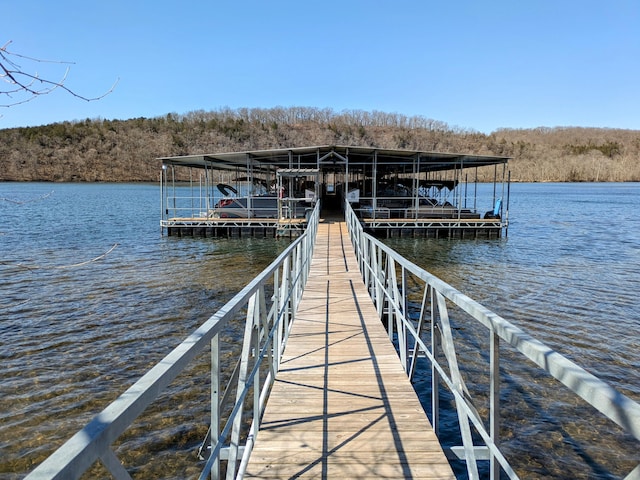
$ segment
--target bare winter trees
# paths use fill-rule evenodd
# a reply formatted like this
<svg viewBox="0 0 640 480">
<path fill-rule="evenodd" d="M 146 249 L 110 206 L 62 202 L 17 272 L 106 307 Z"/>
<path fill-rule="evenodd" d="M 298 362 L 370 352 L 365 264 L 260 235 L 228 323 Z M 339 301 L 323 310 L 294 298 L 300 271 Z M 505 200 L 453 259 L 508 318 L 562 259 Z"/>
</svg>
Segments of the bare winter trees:
<svg viewBox="0 0 640 480">
<path fill-rule="evenodd" d="M 551 181 L 640 181 L 640 131 L 570 127 L 527 129 L 504 129 L 488 134 L 451 128 L 443 123 L 423 118 L 378 112 L 344 111 L 306 107 L 278 107 L 271 109 L 246 108 L 235 110 L 227 108 L 216 111 L 196 111 L 185 114 L 169 114 L 163 117 L 122 120 L 104 120 L 100 119 L 58 123 L 34 127 L 0 129 L 0 180 L 37 181 L 154 181 L 160 165 L 152 159 L 171 155 L 324 145 L 347 145 L 505 156 L 514 158 L 509 164 L 512 180 L 526 182 Z M 482 179 L 494 178 L 492 169 L 486 178 L 479 174 Z"/>
</svg>

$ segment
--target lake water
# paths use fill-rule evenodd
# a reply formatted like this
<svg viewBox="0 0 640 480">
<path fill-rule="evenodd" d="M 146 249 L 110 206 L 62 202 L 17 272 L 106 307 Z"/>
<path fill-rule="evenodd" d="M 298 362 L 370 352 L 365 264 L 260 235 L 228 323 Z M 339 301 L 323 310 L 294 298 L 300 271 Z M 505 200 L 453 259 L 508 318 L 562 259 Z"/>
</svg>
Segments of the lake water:
<svg viewBox="0 0 640 480">
<path fill-rule="evenodd" d="M 120 394 L 230 298 L 287 246 L 287 241 L 270 239 L 206 239 L 161 236 L 159 187 L 145 184 L 86 184 L 0 183 L 0 362 L 0 479 L 21 478 Z M 640 400 L 640 184 L 513 184 L 508 239 L 492 240 L 392 239 L 387 242 L 401 253 L 592 372 L 636 401 Z M 640 462 L 637 443 L 604 420 L 526 364 L 503 366 L 507 377 L 502 391 L 507 452 L 521 478 L 620 478 Z M 138 477 L 181 478 L 198 470 L 195 452 L 207 429 L 206 372 L 195 366 L 185 383 L 164 400 L 174 414 L 151 411 L 138 422 L 118 446 L 130 453 L 120 454 Z M 176 474 L 168 475 L 162 464 L 175 466 Z"/>
</svg>

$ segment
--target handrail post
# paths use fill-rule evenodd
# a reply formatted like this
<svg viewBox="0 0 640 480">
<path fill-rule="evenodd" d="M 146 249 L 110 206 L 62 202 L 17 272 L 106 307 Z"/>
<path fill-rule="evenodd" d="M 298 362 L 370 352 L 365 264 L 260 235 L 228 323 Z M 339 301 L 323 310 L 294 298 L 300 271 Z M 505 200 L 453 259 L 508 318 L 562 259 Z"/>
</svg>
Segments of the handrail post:
<svg viewBox="0 0 640 480">
<path fill-rule="evenodd" d="M 302 250 L 303 246 L 302 242 L 298 244 L 296 251 L 295 273 L 294 278 L 297 279 L 294 287 L 295 293 L 295 302 L 293 308 L 295 319 L 295 313 L 297 310 L 303 290 L 302 276 L 303 266 L 303 252 Z"/>
<path fill-rule="evenodd" d="M 499 445 L 500 410 L 500 363 L 499 352 L 500 340 L 493 327 L 489 329 L 490 340 L 490 390 L 489 394 L 490 408 L 489 416 L 490 436 L 493 443 L 497 448 Z M 499 479 L 500 475 L 499 464 L 493 452 L 490 457 L 490 476 L 491 480 Z"/>
<path fill-rule="evenodd" d="M 284 260 L 282 267 L 282 274 L 280 292 L 280 300 L 279 304 L 282 314 L 282 327 L 284 336 L 283 343 L 286 343 L 288 335 L 290 315 L 289 316 L 290 306 L 287 300 L 287 293 L 289 290 L 289 280 L 290 270 L 289 266 L 290 262 L 290 256 L 287 256 Z"/>
<path fill-rule="evenodd" d="M 383 271 L 382 262 L 382 251 L 375 248 L 375 244 L 371 241 L 371 246 L 372 252 L 374 256 L 374 262 L 376 281 L 376 303 L 378 316 L 382 318 L 384 302 L 382 288 L 384 275 Z"/>
<path fill-rule="evenodd" d="M 256 325 L 256 307 L 259 302 L 258 297 L 258 291 L 251 296 L 247 308 L 245 328 L 240 363 L 240 367 L 236 393 L 236 404 L 240 404 L 245 387 L 249 379 L 248 375 L 249 371 L 249 359 L 253 345 L 253 338 Z M 227 465 L 226 480 L 233 480 L 235 476 L 239 450 L 240 433 L 244 408 L 241 407 L 238 414 L 233 418 L 233 425 L 231 435 Z"/>
<path fill-rule="evenodd" d="M 254 341 L 254 355 L 256 358 L 260 351 L 261 338 L 264 337 L 266 352 L 267 363 L 270 365 L 272 361 L 273 349 L 270 345 L 271 342 L 267 336 L 270 331 L 266 311 L 264 288 L 263 285 L 259 290 L 257 296 L 258 303 L 256 311 L 256 325 L 261 333 L 256 333 Z M 256 441 L 260 423 L 261 415 L 260 407 L 261 409 L 260 395 L 261 391 L 260 384 L 260 362 L 256 362 L 255 372 L 253 380 L 253 391 L 254 395 L 253 404 L 253 417 L 252 428 L 255 430 L 249 434 L 253 436 L 253 441 Z"/>
<path fill-rule="evenodd" d="M 416 328 L 416 336 L 414 339 L 413 348 L 413 352 L 411 357 L 411 361 L 408 372 L 409 378 L 412 382 L 416 371 L 416 366 L 420 348 L 420 342 L 417 340 L 420 338 L 423 331 L 426 313 L 425 311 L 429 296 L 430 288 L 428 284 L 425 284 L 422 301 L 420 309 L 419 316 Z"/>
<path fill-rule="evenodd" d="M 436 366 L 436 361 L 431 362 L 431 375 L 432 419 L 432 425 L 437 437 L 439 437 L 440 433 L 440 423 L 439 412 L 440 408 L 439 394 L 440 376 Z M 432 357 L 437 360 L 440 352 L 439 344 L 440 346 L 440 335 L 438 331 L 436 315 L 437 311 L 435 307 L 435 292 L 433 288 L 430 288 L 430 329 L 431 349 Z"/>
<path fill-rule="evenodd" d="M 217 445 L 220 434 L 220 342 L 220 337 L 217 333 L 211 340 L 211 376 L 210 409 L 210 443 L 211 451 L 213 451 Z M 211 467 L 210 474 L 212 480 L 219 480 L 220 476 L 220 462 L 217 456 Z"/>
<path fill-rule="evenodd" d="M 405 320 L 400 325 L 403 331 L 402 333 L 404 341 L 404 354 L 403 367 L 406 373 L 409 374 L 408 354 L 409 356 L 409 344 L 407 324 L 410 320 L 407 304 L 407 298 L 408 294 L 407 289 L 407 282 L 406 269 L 401 264 L 401 285 L 399 297 L 401 312 Z"/>
<path fill-rule="evenodd" d="M 272 373 L 274 378 L 281 358 L 283 347 L 283 340 L 284 336 L 283 329 L 283 322 L 280 322 L 277 326 L 276 335 L 276 339 L 274 347 L 275 357 L 272 367 Z M 276 269 L 273 274 L 273 304 L 272 308 L 274 317 L 273 319 L 274 323 L 279 320 L 280 308 L 280 296 L 279 269 Z"/>
</svg>

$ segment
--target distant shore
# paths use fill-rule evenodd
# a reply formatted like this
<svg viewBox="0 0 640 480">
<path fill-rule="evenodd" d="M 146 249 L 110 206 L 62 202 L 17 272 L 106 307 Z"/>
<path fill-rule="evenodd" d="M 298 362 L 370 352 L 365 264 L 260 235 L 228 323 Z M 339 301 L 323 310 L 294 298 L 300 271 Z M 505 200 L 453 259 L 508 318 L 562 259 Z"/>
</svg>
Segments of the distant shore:
<svg viewBox="0 0 640 480">
<path fill-rule="evenodd" d="M 567 127 L 524 129 L 501 129 L 489 134 L 459 129 L 434 120 L 379 112 L 333 112 L 322 109 L 292 107 L 269 109 L 249 109 L 193 112 L 183 115 L 170 114 L 163 117 L 122 120 L 106 120 L 98 119 L 0 130 L 0 181 L 101 182 L 156 182 L 159 175 L 161 157 L 194 154 L 320 145 L 347 145 L 383 148 L 507 156 L 512 158 L 509 164 L 512 182 L 640 182 L 640 131 L 631 130 Z M 493 171 L 479 169 L 478 176 L 481 181 L 493 177 Z"/>
</svg>

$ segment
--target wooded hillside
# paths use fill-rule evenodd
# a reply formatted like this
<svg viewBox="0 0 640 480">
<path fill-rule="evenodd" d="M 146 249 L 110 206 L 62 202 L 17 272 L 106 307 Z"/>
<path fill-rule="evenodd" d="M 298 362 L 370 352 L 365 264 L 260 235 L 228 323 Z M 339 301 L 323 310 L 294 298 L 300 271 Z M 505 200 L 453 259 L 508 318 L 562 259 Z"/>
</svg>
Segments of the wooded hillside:
<svg viewBox="0 0 640 480">
<path fill-rule="evenodd" d="M 0 181 L 107 181 L 124 182 L 157 180 L 160 166 L 155 158 L 165 156 L 321 145 L 340 145 L 511 156 L 510 168 L 513 181 L 535 182 L 552 181 L 640 181 L 640 131 L 631 130 L 567 127 L 524 129 L 501 129 L 489 135 L 448 126 L 442 122 L 421 117 L 409 117 L 395 113 L 355 111 L 336 112 L 332 110 L 306 107 L 197 111 L 182 115 L 169 114 L 164 117 L 123 120 L 88 119 L 84 121 L 57 123 L 43 126 L 0 130 Z"/>
</svg>

